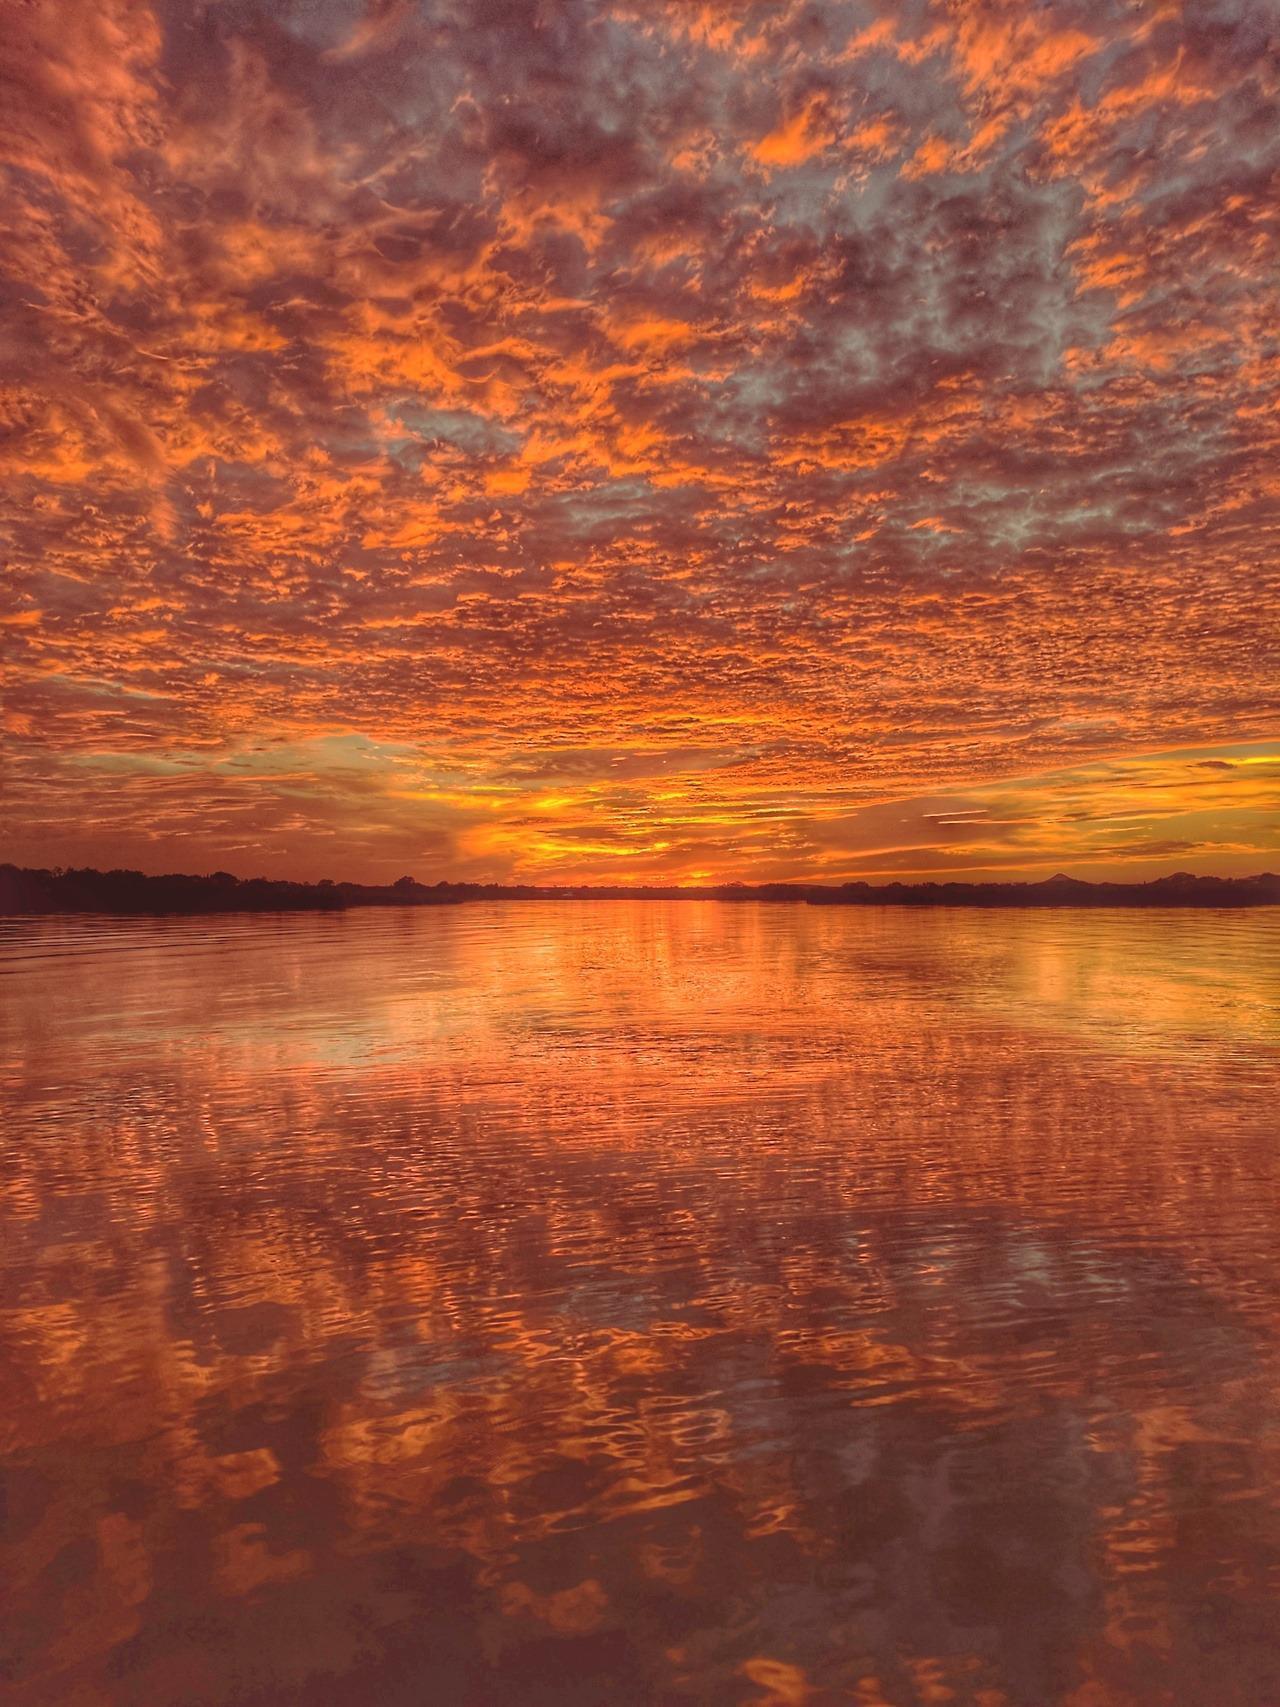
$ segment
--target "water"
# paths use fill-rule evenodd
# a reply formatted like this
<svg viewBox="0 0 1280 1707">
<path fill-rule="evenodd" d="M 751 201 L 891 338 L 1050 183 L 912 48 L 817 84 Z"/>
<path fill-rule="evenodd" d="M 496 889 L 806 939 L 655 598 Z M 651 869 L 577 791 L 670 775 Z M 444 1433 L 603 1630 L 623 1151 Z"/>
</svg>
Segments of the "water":
<svg viewBox="0 0 1280 1707">
<path fill-rule="evenodd" d="M 0 1253 L 1 1677 L 16 1704 L 467 1704 L 687 1702 L 1249 1707 L 1280 1701 L 1280 1378 L 1277 914 L 980 913 L 655 903 L 533 904 L 191 921 L 10 921 L 0 926 L 4 1123 Z"/>
</svg>

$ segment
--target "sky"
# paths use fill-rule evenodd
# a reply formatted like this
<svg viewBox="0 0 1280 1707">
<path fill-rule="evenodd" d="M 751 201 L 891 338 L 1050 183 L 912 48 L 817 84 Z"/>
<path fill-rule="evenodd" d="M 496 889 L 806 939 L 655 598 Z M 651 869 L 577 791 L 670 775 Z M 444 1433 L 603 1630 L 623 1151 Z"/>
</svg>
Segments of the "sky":
<svg viewBox="0 0 1280 1707">
<path fill-rule="evenodd" d="M 1278 257 L 1280 10 L 1274 0 L 829 0 L 761 5 L 670 0 L 232 0 L 155 6 L 143 0 L 7 0 L 0 126 L 0 454 L 4 759 L 0 856 L 17 861 L 305 877 L 629 882 L 1250 872 L 1280 866 Z"/>
</svg>

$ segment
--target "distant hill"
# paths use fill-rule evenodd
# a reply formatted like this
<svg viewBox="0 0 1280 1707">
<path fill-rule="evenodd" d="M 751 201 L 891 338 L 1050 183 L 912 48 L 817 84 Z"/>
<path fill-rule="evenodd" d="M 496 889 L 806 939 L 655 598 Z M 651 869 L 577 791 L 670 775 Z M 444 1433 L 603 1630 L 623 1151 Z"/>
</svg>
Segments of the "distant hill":
<svg viewBox="0 0 1280 1707">
<path fill-rule="evenodd" d="M 361 906 L 437 905 L 482 900 L 607 900 L 618 899 L 760 901 L 837 905 L 1004 907 L 1166 907 L 1234 908 L 1280 904 L 1280 876 L 1268 873 L 1239 879 L 1178 873 L 1141 883 L 1087 882 L 1059 874 L 1039 882 L 848 883 L 837 887 L 790 883 L 696 887 L 662 886 L 530 886 L 439 882 L 428 887 L 407 876 L 386 887 L 327 881 L 311 884 L 259 878 L 239 879 L 223 871 L 207 875 L 148 875 L 130 870 L 30 869 L 0 863 L 0 915 L 83 913 L 126 914 L 194 914 L 251 911 L 339 910 Z"/>
</svg>

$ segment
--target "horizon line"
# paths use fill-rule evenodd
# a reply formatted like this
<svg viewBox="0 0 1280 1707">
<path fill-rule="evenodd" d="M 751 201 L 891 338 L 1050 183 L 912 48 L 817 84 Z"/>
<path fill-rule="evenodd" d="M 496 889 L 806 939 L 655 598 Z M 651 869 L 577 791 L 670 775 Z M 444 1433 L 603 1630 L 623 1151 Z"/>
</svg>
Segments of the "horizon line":
<svg viewBox="0 0 1280 1707">
<path fill-rule="evenodd" d="M 1095 904 L 1247 907 L 1280 903 L 1280 876 L 1266 871 L 1233 876 L 1178 870 L 1139 880 L 1083 879 L 1061 871 L 1038 879 L 927 878 L 921 881 L 849 879 L 835 884 L 785 878 L 751 884 L 739 878 L 716 884 L 499 883 L 441 878 L 427 884 L 406 874 L 388 885 L 326 879 L 315 881 L 262 877 L 240 878 L 229 872 L 149 874 L 132 868 L 22 867 L 0 860 L 0 915 L 15 917 L 76 913 L 135 914 L 310 910 L 335 911 L 362 906 L 460 904 L 475 900 L 753 900 L 818 904 L 876 904 L 1065 905 Z"/>
</svg>

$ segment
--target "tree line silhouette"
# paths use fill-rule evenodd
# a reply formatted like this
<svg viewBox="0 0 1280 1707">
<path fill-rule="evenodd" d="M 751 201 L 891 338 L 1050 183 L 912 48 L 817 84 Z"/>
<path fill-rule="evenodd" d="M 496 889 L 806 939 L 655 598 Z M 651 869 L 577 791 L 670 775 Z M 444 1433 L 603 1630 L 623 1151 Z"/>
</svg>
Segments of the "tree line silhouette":
<svg viewBox="0 0 1280 1707">
<path fill-rule="evenodd" d="M 611 900 L 616 899 L 762 901 L 836 905 L 886 905 L 996 907 L 1197 907 L 1236 908 L 1280 903 L 1280 876 L 1269 873 L 1233 879 L 1180 872 L 1144 882 L 1088 882 L 1060 874 L 1034 882 L 937 882 L 870 884 L 862 881 L 830 886 L 785 882 L 687 887 L 674 885 L 606 886 L 544 886 L 437 882 L 428 886 L 407 875 L 386 886 L 324 880 L 314 883 L 262 878 L 240 879 L 229 873 L 148 875 L 136 870 L 80 868 L 25 868 L 0 863 L 0 914 L 150 914 L 342 910 L 360 906 L 437 905 L 489 900 Z"/>
</svg>

